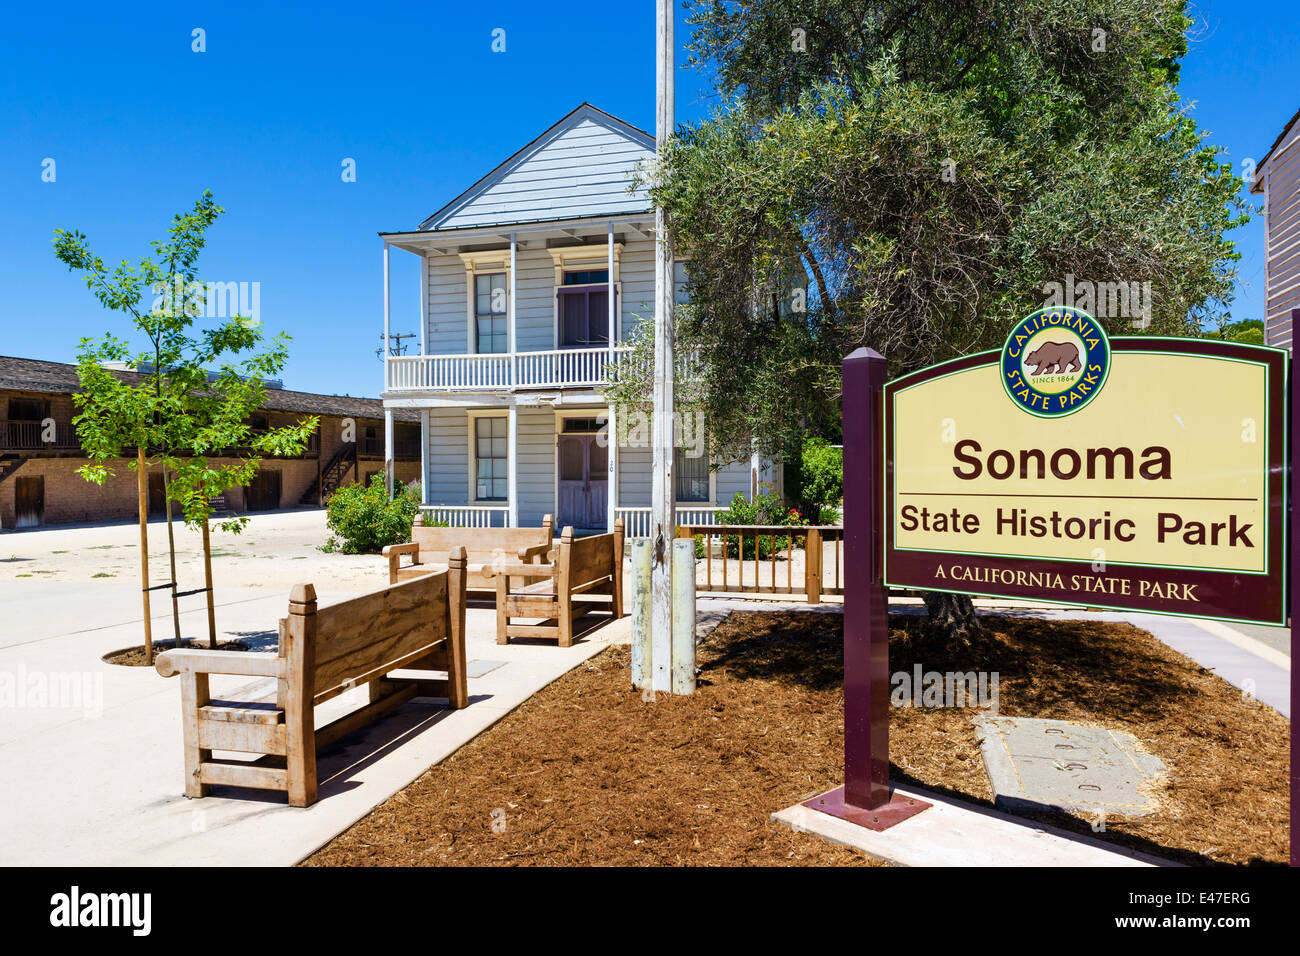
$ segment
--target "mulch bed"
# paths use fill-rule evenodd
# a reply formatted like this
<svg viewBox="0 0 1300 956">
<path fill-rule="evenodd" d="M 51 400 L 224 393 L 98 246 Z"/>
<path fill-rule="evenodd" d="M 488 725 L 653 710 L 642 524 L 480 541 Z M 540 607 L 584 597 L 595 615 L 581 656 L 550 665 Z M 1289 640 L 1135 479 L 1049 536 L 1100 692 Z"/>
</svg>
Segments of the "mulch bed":
<svg viewBox="0 0 1300 956">
<path fill-rule="evenodd" d="M 629 687 L 628 648 L 615 646 L 561 678 L 310 857 L 304 865 L 847 865 L 870 863 L 857 853 L 771 822 L 768 814 L 842 783 L 842 633 L 838 614 L 732 613 L 699 648 L 700 687 L 693 697 L 645 700 Z M 1093 834 L 1088 820 L 1053 811 L 1036 819 L 1187 863 L 1283 863 L 1287 859 L 1289 724 L 1285 719 L 1135 627 L 1103 622 L 1053 622 L 1011 617 L 985 619 L 988 631 L 965 650 L 952 654 L 921 618 L 893 617 L 891 622 L 891 670 L 999 671 L 1001 715 L 1079 719 L 1130 731 L 1169 766 L 1168 784 L 1158 793 L 1161 809 L 1147 818 L 1109 820 L 1105 833 Z M 991 798 L 969 710 L 901 707 L 891 709 L 891 753 L 895 779 L 987 805 Z"/>
<path fill-rule="evenodd" d="M 103 655 L 102 659 L 107 663 L 122 666 L 152 666 L 152 662 L 147 659 L 144 644 L 119 650 Z M 215 649 L 223 651 L 249 651 L 249 645 L 241 641 L 226 641 L 217 643 Z M 206 640 L 185 639 L 178 644 L 181 649 L 212 649 Z M 158 654 L 178 646 L 174 640 L 154 641 L 153 648 L 155 661 Z"/>
</svg>

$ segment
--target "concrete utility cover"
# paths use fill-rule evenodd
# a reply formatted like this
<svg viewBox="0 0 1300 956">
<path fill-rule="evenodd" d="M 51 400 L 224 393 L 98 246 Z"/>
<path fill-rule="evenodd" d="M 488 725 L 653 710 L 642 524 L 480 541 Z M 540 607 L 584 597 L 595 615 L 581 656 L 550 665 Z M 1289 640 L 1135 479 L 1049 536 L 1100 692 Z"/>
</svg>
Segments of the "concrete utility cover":
<svg viewBox="0 0 1300 956">
<path fill-rule="evenodd" d="M 980 716 L 975 718 L 983 759 L 995 796 L 995 805 L 1011 812 L 1055 808 L 1091 815 L 1140 816 L 1157 809 L 1148 786 L 1167 770 L 1161 759 L 1140 750 L 1136 737 L 1124 732 L 1062 720 Z"/>
<path fill-rule="evenodd" d="M 467 670 L 467 676 L 473 678 L 479 678 L 503 666 L 507 662 L 491 660 L 476 659 L 468 661 Z"/>
</svg>

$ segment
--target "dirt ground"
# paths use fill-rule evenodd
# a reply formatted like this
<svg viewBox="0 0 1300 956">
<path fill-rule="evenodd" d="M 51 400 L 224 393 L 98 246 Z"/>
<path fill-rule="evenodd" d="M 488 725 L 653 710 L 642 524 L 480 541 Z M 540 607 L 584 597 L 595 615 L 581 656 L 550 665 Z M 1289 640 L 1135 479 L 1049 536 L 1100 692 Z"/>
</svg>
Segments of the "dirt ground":
<svg viewBox="0 0 1300 956">
<path fill-rule="evenodd" d="M 673 865 L 856 864 L 861 856 L 769 822 L 768 814 L 842 782 L 842 635 L 839 615 L 788 613 L 735 613 L 700 646 L 701 685 L 695 696 L 644 701 L 628 688 L 628 650 L 615 647 L 552 685 L 312 856 L 306 865 Z M 1000 714 L 1092 721 L 1132 732 L 1169 766 L 1168 784 L 1158 793 L 1161 809 L 1147 818 L 1111 821 L 1101 838 L 1187 863 L 1283 863 L 1288 855 L 1288 721 L 1135 627 L 1101 622 L 1049 622 L 1028 618 L 989 618 L 987 634 L 961 653 L 949 653 L 919 618 L 891 617 L 891 670 L 991 670 L 1000 674 Z M 891 750 L 895 779 L 986 804 L 992 799 L 968 709 L 899 707 L 892 710 Z M 1040 820 L 1092 835 L 1090 822 L 1061 812 L 1040 815 Z"/>
<path fill-rule="evenodd" d="M 307 576 L 325 590 L 347 593 L 370 589 L 386 581 L 385 562 L 377 555 L 345 555 L 319 551 L 329 535 L 321 508 L 253 514 L 245 530 L 237 535 L 212 529 L 211 542 L 214 585 L 219 588 L 248 587 L 286 591 Z M 25 578 L 40 581 L 100 583 L 104 579 L 118 579 L 125 588 L 139 588 L 139 524 L 116 523 L 95 525 L 53 526 L 4 533 L 0 538 L 0 582 Z M 177 550 L 177 576 L 183 587 L 202 587 L 203 578 L 201 536 L 178 520 L 174 527 Z M 170 581 L 166 523 L 156 520 L 148 524 L 150 572 L 153 582 Z"/>
</svg>

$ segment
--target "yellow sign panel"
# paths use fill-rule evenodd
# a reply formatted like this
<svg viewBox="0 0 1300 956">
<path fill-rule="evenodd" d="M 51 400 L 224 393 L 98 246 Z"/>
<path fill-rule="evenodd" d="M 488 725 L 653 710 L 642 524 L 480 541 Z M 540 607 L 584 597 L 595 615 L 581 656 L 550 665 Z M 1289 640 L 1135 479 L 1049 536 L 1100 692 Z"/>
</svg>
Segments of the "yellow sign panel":
<svg viewBox="0 0 1300 956">
<path fill-rule="evenodd" d="M 1278 440 L 1280 424 L 1270 437 L 1269 396 L 1282 385 L 1269 361 L 1167 351 L 1144 352 L 1135 344 L 1112 353 L 1108 379 L 1084 407 L 1065 418 L 1039 418 L 1008 400 L 997 357 L 908 385 L 905 378 L 891 392 L 893 482 L 888 512 L 893 550 L 1042 559 L 1096 565 L 1121 564 L 1266 574 L 1269 569 L 1269 442 Z"/>
</svg>

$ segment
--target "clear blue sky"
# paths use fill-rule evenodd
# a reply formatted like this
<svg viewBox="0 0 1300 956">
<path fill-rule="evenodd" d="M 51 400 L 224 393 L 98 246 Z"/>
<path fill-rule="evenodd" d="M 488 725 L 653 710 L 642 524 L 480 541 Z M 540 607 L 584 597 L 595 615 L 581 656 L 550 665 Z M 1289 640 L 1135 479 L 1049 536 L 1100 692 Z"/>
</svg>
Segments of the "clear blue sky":
<svg viewBox="0 0 1300 956">
<path fill-rule="evenodd" d="M 79 336 L 97 336 L 116 323 L 51 254 L 52 230 L 78 227 L 106 260 L 136 259 L 206 187 L 228 211 L 211 232 L 200 270 L 207 280 L 261 282 L 261 316 L 268 329 L 293 335 L 287 387 L 374 396 L 381 389 L 381 366 L 374 354 L 382 324 L 381 231 L 411 228 L 584 99 L 648 130 L 654 121 L 654 3 L 576 0 L 558 7 L 532 3 L 247 4 L 112 4 L 12 5 L 0 42 L 0 353 L 72 362 Z M 1206 23 L 1183 65 L 1182 96 L 1197 103 L 1192 116 L 1236 162 L 1261 157 L 1300 102 L 1295 65 L 1300 36 L 1294 0 L 1207 0 L 1196 8 Z M 1234 318 L 1260 317 L 1263 285 L 1262 219 L 1235 233 L 1244 256 Z M 418 331 L 418 272 L 413 257 L 394 252 L 394 331 Z M 711 104 L 703 77 L 678 70 L 678 121 L 698 119 Z M 343 158 L 356 159 L 357 183 L 341 182 Z M 205 29 L 207 52 L 191 52 L 191 30 Z M 56 182 L 41 182 L 42 160 L 56 160 Z M 506 30 L 506 53 L 490 51 L 495 28 Z M 687 34 L 678 12 L 679 48 Z"/>
</svg>

